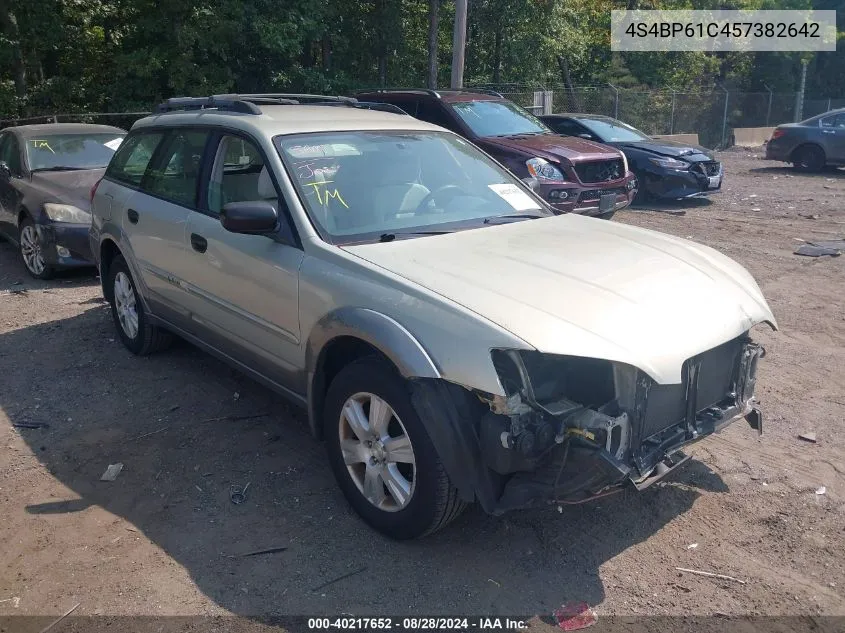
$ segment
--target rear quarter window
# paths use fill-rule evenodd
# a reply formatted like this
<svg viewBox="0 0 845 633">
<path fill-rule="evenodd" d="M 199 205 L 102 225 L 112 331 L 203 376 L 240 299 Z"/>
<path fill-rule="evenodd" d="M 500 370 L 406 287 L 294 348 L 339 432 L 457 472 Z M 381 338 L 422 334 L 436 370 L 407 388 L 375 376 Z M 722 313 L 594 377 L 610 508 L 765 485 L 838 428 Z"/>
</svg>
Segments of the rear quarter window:
<svg viewBox="0 0 845 633">
<path fill-rule="evenodd" d="M 164 137 L 164 132 L 139 132 L 131 133 L 119 148 L 110 162 L 105 177 L 139 188 L 153 155 Z"/>
</svg>

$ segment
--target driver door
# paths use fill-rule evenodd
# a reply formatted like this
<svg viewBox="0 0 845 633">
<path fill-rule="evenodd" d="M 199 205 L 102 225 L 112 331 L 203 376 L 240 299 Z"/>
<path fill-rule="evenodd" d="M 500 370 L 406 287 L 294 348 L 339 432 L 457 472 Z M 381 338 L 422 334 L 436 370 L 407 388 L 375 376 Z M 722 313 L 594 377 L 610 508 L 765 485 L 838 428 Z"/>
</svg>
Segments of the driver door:
<svg viewBox="0 0 845 633">
<path fill-rule="evenodd" d="M 186 235 L 189 251 L 189 262 L 185 277 L 193 296 L 192 317 L 210 343 L 231 357 L 287 388 L 300 391 L 296 381 L 300 342 L 299 313 L 299 269 L 304 256 L 303 251 L 278 235 L 247 235 L 228 232 L 219 222 L 219 212 L 229 202 L 265 200 L 275 204 L 282 222 L 286 221 L 286 205 L 279 193 L 259 145 L 245 136 L 222 134 L 219 138 L 207 185 L 206 203 L 189 215 Z"/>
</svg>

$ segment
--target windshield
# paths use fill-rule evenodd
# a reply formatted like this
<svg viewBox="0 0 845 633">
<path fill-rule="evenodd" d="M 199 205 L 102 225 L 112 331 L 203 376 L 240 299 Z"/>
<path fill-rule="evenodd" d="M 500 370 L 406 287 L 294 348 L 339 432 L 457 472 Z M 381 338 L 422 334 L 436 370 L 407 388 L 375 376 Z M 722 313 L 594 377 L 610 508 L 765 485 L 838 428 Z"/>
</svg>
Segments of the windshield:
<svg viewBox="0 0 845 633">
<path fill-rule="evenodd" d="M 648 136 L 633 127 L 614 119 L 580 119 L 579 122 L 585 126 L 603 142 L 633 142 L 647 140 L 651 140 Z"/>
<path fill-rule="evenodd" d="M 450 133 L 362 131 L 278 136 L 274 140 L 312 221 L 336 243 L 345 243 L 396 239 L 415 234 L 439 233 L 479 226 L 491 217 L 507 216 L 510 221 L 553 214 L 518 180 L 462 138 Z"/>
<path fill-rule="evenodd" d="M 451 106 L 474 133 L 481 137 L 496 136 L 506 136 L 524 134 L 544 134 L 550 131 L 541 121 L 517 105 L 507 101 L 471 101 L 451 103 Z"/>
<path fill-rule="evenodd" d="M 26 152 L 30 170 L 63 169 L 92 169 L 105 168 L 126 135 L 117 133 L 82 133 L 78 134 L 46 134 L 42 136 L 26 139 Z"/>
</svg>

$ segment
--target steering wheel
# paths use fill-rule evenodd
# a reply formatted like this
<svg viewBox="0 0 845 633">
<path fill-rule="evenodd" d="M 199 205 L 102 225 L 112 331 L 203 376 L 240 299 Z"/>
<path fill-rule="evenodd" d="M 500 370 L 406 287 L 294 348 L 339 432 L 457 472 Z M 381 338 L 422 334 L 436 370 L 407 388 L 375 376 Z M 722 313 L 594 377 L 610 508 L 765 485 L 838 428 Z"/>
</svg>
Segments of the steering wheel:
<svg viewBox="0 0 845 633">
<path fill-rule="evenodd" d="M 462 194 L 469 194 L 461 187 L 454 184 L 449 184 L 438 188 L 426 195 L 420 202 L 415 211 L 416 214 L 433 213 L 425 208 L 440 195 L 447 192 L 451 192 L 450 199 Z"/>
</svg>

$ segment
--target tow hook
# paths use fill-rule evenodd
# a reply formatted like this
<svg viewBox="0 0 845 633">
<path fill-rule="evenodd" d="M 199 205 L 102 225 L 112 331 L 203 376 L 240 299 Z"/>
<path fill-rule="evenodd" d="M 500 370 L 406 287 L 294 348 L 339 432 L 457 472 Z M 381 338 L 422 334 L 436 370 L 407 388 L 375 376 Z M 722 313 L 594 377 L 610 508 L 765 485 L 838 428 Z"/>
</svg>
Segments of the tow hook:
<svg viewBox="0 0 845 633">
<path fill-rule="evenodd" d="M 751 428 L 757 430 L 759 436 L 763 434 L 763 419 L 761 410 L 754 406 L 745 416 L 745 418 Z"/>
</svg>

